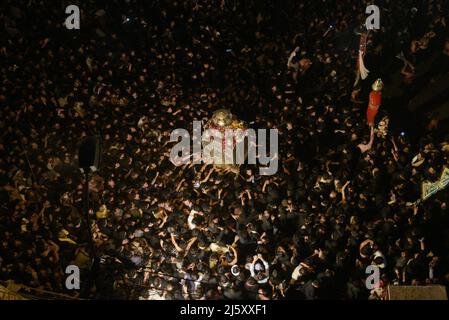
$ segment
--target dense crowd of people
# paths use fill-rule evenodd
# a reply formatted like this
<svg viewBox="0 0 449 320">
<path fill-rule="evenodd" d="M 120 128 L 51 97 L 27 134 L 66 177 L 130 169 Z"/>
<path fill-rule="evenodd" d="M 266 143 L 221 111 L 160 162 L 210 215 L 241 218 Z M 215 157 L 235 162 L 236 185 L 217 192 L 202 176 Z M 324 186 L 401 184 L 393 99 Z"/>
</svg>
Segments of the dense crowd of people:
<svg viewBox="0 0 449 320">
<path fill-rule="evenodd" d="M 419 89 L 449 70 L 448 3 L 443 0 L 425 1 L 375 1 L 381 10 L 381 29 L 371 32 L 365 61 L 371 74 L 361 87 L 353 88 L 359 36 L 353 31 L 365 22 L 367 1 L 236 1 L 79 1 L 81 12 L 81 30 L 67 30 L 64 25 L 66 1 L 54 6 L 37 0 L 5 1 L 1 5 L 0 69 L 1 138 L 0 145 L 0 278 L 46 290 L 74 294 L 65 288 L 66 266 L 74 264 L 87 269 L 90 251 L 82 213 L 82 178 L 77 163 L 79 140 L 90 135 L 101 135 L 103 148 L 101 168 L 89 180 L 91 227 L 100 264 L 95 288 L 85 294 L 89 297 L 149 299 L 381 299 L 387 285 L 447 284 L 449 280 L 448 191 L 442 191 L 420 204 L 413 204 L 421 195 L 421 182 L 438 180 L 449 155 L 449 131 L 430 114 L 418 115 L 423 126 L 402 134 L 385 125 L 390 120 L 389 108 L 403 110 Z M 253 128 L 279 129 L 279 171 L 273 176 L 260 176 L 255 165 L 242 165 L 239 172 L 218 170 L 212 166 L 187 164 L 176 168 L 170 161 L 170 133 L 177 128 L 192 130 L 192 120 L 209 120 L 214 111 L 225 107 Z M 385 96 L 375 127 L 368 127 L 365 117 L 369 87 L 378 76 L 384 78 Z M 371 290 L 365 287 L 366 267 L 376 265 L 381 271 L 380 284 Z"/>
</svg>

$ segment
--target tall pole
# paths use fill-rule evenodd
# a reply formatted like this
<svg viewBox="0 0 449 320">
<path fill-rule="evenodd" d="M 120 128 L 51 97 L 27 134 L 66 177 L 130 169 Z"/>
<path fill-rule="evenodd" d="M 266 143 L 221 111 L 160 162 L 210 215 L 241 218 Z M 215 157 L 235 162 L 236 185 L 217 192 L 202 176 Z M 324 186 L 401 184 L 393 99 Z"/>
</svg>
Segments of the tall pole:
<svg viewBox="0 0 449 320">
<path fill-rule="evenodd" d="M 90 255 L 92 264 L 88 267 L 90 268 L 89 276 L 84 289 L 84 293 L 88 293 L 92 286 L 92 285 L 96 278 L 96 274 L 98 266 L 98 260 L 96 251 L 93 240 L 91 227 L 89 217 L 89 169 L 85 168 L 84 171 L 84 175 L 83 198 L 83 211 L 88 237 L 88 241 L 90 249 Z"/>
</svg>

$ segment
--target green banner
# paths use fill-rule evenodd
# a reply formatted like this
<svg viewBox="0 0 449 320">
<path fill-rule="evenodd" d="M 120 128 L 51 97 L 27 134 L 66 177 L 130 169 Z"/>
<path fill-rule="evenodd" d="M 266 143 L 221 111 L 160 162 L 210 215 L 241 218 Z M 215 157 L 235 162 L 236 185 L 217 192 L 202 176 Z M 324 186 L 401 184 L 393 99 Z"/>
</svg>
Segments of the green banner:
<svg viewBox="0 0 449 320">
<path fill-rule="evenodd" d="M 427 199 L 439 191 L 445 188 L 449 185 L 449 168 L 445 167 L 444 167 L 443 171 L 439 180 L 435 182 L 423 182 L 422 185 L 422 193 L 421 200 L 424 200 L 423 201 Z"/>
</svg>

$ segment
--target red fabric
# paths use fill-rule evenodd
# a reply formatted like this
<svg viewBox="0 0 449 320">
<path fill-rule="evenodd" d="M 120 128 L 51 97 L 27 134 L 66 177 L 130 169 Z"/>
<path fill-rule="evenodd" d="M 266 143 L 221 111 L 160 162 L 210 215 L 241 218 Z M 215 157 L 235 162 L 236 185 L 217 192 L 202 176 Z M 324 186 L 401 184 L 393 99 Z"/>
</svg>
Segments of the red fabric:
<svg viewBox="0 0 449 320">
<path fill-rule="evenodd" d="M 369 99 L 369 103 L 367 111 L 367 122 L 370 126 L 374 125 L 375 118 L 378 112 L 379 108 L 381 104 L 381 96 L 382 96 L 380 91 L 372 91 L 370 94 Z"/>
<path fill-rule="evenodd" d="M 210 124 L 209 129 L 215 129 L 220 131 L 222 135 L 222 147 L 223 151 L 225 150 L 226 146 L 226 129 L 230 129 L 232 130 L 234 129 L 230 128 L 215 126 L 214 124 Z M 237 141 L 235 135 L 233 138 L 233 148 L 235 148 L 237 144 Z M 245 130 L 242 131 L 245 132 Z M 212 138 L 213 140 L 213 137 Z"/>
</svg>

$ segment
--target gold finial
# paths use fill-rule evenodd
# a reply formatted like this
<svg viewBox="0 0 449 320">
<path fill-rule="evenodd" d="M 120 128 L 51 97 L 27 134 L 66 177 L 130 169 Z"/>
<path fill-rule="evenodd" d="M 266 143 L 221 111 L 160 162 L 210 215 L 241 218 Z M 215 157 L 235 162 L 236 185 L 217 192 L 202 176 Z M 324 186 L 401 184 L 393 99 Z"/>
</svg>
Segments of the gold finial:
<svg viewBox="0 0 449 320">
<path fill-rule="evenodd" d="M 380 78 L 378 79 L 373 83 L 372 88 L 375 91 L 381 91 L 383 88 L 383 83 L 381 79 Z"/>
</svg>

